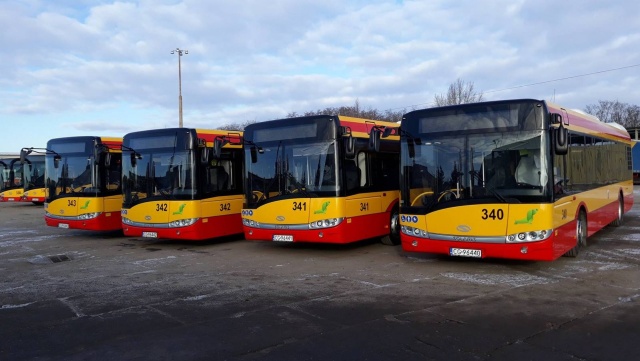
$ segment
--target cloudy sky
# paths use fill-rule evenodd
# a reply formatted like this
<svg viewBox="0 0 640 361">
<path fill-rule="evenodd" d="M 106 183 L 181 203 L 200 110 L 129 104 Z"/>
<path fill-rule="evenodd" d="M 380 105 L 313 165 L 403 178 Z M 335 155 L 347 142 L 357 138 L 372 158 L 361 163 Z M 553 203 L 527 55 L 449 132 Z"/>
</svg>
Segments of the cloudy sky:
<svg viewBox="0 0 640 361">
<path fill-rule="evenodd" d="M 0 152 L 18 152 L 21 147 L 44 147 L 49 138 L 80 135 L 117 136 L 144 129 L 174 127 L 178 125 L 178 56 L 169 52 L 177 48 L 189 50 L 181 59 L 184 127 L 213 128 L 226 124 L 282 118 L 291 112 L 303 112 L 333 106 L 353 105 L 356 100 L 364 107 L 381 110 L 422 108 L 432 105 L 434 95 L 444 93 L 457 78 L 473 84 L 486 100 L 524 98 L 547 99 L 568 107 L 581 109 L 602 99 L 640 105 L 640 3 L 636 0 L 603 1 L 589 0 L 486 1 L 466 0 L 321 0 L 143 0 L 139 1 L 43 0 L 0 0 L 0 70 Z"/>
</svg>

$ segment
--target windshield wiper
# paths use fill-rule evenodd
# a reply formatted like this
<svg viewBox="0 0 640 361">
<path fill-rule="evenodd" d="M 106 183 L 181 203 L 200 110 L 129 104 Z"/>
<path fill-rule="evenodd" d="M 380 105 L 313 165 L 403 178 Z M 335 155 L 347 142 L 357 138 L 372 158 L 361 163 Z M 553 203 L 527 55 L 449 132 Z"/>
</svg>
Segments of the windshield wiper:
<svg viewBox="0 0 640 361">
<path fill-rule="evenodd" d="M 489 192 L 496 198 L 501 202 L 504 203 L 508 203 L 507 199 L 503 196 L 496 190 L 494 189 L 490 189 Z"/>
<path fill-rule="evenodd" d="M 299 187 L 298 185 L 294 186 L 294 188 L 290 190 L 289 194 L 300 196 L 317 197 L 317 194 L 307 191 L 306 187 L 300 183 Z"/>
</svg>

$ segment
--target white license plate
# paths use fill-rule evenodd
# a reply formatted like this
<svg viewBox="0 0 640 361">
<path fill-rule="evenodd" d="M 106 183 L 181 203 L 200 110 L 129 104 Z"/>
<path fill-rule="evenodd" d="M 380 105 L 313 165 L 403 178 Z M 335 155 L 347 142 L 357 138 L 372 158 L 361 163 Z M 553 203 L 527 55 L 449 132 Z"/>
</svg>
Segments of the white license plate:
<svg viewBox="0 0 640 361">
<path fill-rule="evenodd" d="M 273 237 L 273 241 L 286 242 L 293 242 L 293 236 L 291 235 L 274 235 Z"/>
<path fill-rule="evenodd" d="M 471 249 L 455 248 L 451 248 L 450 251 L 450 255 L 452 256 L 469 257 L 481 258 L 482 256 L 482 251 L 477 249 Z"/>
<path fill-rule="evenodd" d="M 67 229 L 69 228 L 69 224 L 61 223 L 59 223 L 58 226 L 58 228 L 63 228 Z"/>
<path fill-rule="evenodd" d="M 149 238 L 156 238 L 158 237 L 157 232 L 142 232 L 142 237 Z"/>
</svg>

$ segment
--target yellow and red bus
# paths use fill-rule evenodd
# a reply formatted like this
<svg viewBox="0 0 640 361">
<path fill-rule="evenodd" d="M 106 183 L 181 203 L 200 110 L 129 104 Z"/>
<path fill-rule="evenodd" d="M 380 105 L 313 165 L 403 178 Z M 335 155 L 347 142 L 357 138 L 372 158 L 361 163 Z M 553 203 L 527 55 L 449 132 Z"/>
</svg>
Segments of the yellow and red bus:
<svg viewBox="0 0 640 361">
<path fill-rule="evenodd" d="M 45 192 L 45 154 L 32 154 L 32 150 L 23 147 L 21 154 L 21 161 L 23 165 L 23 190 L 22 201 L 27 202 L 31 202 L 39 205 L 44 204 L 46 195 Z"/>
<path fill-rule="evenodd" d="M 4 159 L 0 160 L 0 166 L 2 170 L 2 187 L 0 190 L 0 202 L 18 202 L 22 201 L 23 191 L 23 165 L 20 161 L 20 158 L 12 158 L 8 159 Z"/>
<path fill-rule="evenodd" d="M 275 120 L 251 124 L 245 128 L 245 187 L 246 206 L 242 212 L 245 238 L 249 240 L 293 242 L 347 243 L 379 237 L 386 244 L 399 244 L 398 229 L 398 188 L 399 140 L 397 123 L 340 116 L 321 115 Z"/>
<path fill-rule="evenodd" d="M 9 180 L 10 164 L 12 160 L 12 158 L 0 158 L 0 195 L 3 199 L 4 197 L 4 191 L 11 183 Z"/>
<path fill-rule="evenodd" d="M 122 138 L 89 136 L 78 136 L 52 139 L 47 142 L 45 161 L 45 183 L 46 197 L 44 206 L 46 224 L 53 227 L 99 231 L 114 231 L 121 230 L 120 214 L 122 201 L 121 182 L 121 150 Z"/>
<path fill-rule="evenodd" d="M 0 192 L 1 194 L 8 185 L 9 173 L 9 168 L 8 164 L 11 160 L 7 158 L 0 158 Z"/>
<path fill-rule="evenodd" d="M 563 255 L 574 257 L 587 245 L 587 237 L 609 224 L 619 225 L 633 204 L 631 140 L 624 127 L 601 122 L 595 117 L 541 100 L 523 99 L 466 104 L 419 110 L 405 114 L 401 124 L 401 240 L 403 250 L 468 257 L 532 260 L 553 260 Z"/>
<path fill-rule="evenodd" d="M 640 144 L 639 146 L 640 141 L 634 138 L 633 143 L 632 151 L 633 163 L 633 183 L 636 184 L 640 184 Z"/>
<path fill-rule="evenodd" d="M 128 236 L 198 241 L 242 233 L 242 223 L 240 215 L 243 206 L 242 169 L 243 164 L 242 133 L 225 131 L 184 128 L 169 128 L 142 131 L 126 134 L 123 141 L 123 188 L 122 223 L 124 234 Z M 216 138 L 218 147 L 213 147 Z"/>
</svg>

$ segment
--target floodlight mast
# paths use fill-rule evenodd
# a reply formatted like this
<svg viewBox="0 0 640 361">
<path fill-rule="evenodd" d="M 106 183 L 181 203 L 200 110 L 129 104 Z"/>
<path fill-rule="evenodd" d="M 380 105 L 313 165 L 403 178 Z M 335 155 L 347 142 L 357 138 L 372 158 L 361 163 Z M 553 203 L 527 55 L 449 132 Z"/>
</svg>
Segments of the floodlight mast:
<svg viewBox="0 0 640 361">
<path fill-rule="evenodd" d="M 179 96 L 178 100 L 179 106 L 179 127 L 182 128 L 183 126 L 183 117 L 182 104 L 181 83 L 181 57 L 188 54 L 188 50 L 183 50 L 179 48 L 175 48 L 177 49 L 171 51 L 171 54 L 177 54 L 178 56 L 178 64 L 179 72 L 178 70 L 179 80 Z"/>
</svg>

